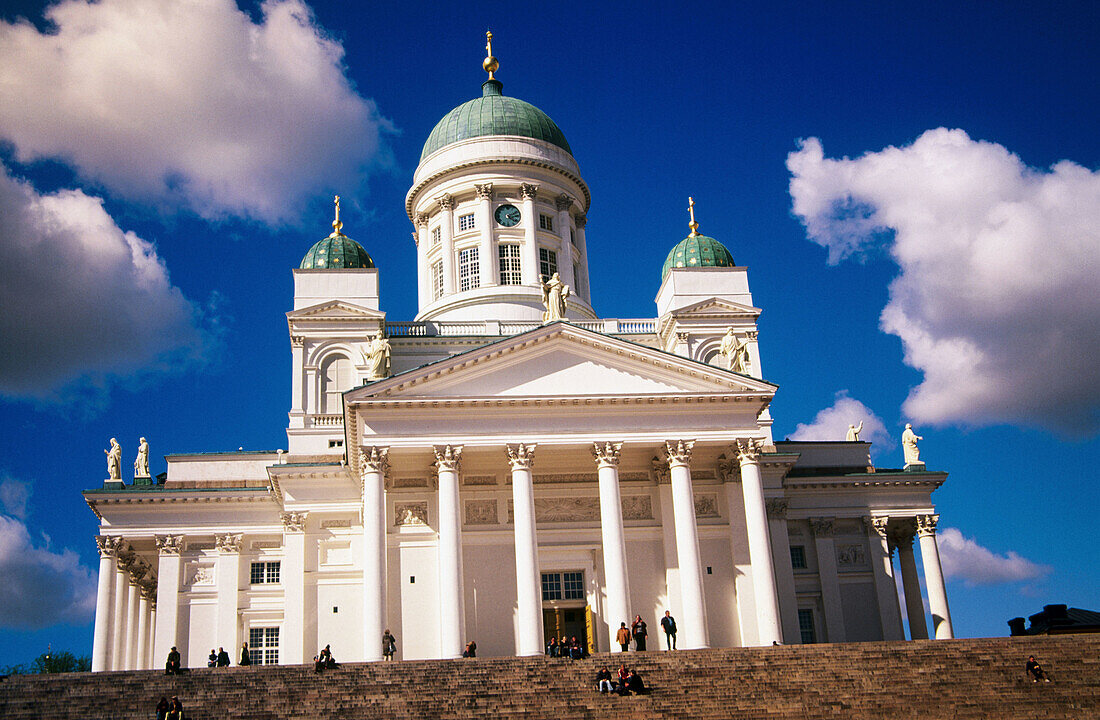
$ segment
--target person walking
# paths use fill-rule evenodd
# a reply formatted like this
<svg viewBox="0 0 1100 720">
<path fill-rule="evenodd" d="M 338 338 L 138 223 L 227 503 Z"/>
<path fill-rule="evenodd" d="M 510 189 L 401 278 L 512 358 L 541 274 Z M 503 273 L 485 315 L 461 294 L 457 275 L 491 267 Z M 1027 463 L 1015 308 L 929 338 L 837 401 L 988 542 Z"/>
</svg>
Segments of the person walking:
<svg viewBox="0 0 1100 720">
<path fill-rule="evenodd" d="M 631 625 L 631 634 L 635 643 L 635 650 L 641 652 L 646 651 L 647 627 L 645 621 L 641 619 L 640 615 L 636 615 L 635 621 Z"/>
<path fill-rule="evenodd" d="M 388 661 L 392 661 L 396 652 L 396 639 L 389 629 L 386 629 L 382 637 L 382 649 L 384 660 Z"/>
<path fill-rule="evenodd" d="M 664 616 L 660 622 L 666 636 L 666 646 L 669 651 L 676 649 L 676 634 L 677 630 L 675 620 L 667 609 Z"/>
<path fill-rule="evenodd" d="M 631 637 L 630 631 L 627 627 L 625 622 L 622 622 L 619 629 L 616 634 L 616 642 L 620 645 L 622 652 L 627 652 L 629 649 L 629 645 Z"/>
</svg>

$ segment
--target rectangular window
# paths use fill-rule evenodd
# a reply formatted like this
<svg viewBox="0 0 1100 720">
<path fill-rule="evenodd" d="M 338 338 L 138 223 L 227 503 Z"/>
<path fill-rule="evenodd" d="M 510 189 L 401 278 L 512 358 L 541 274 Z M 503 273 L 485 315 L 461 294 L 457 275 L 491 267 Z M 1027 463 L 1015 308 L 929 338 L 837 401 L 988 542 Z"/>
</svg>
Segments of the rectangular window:
<svg viewBox="0 0 1100 720">
<path fill-rule="evenodd" d="M 816 643 L 816 637 L 814 623 L 813 610 L 809 609 L 798 609 L 798 618 L 802 644 L 811 644 Z"/>
<path fill-rule="evenodd" d="M 250 580 L 251 584 L 276 584 L 280 582 L 280 561 L 272 562 L 257 562 L 251 563 L 250 572 Z"/>
<path fill-rule="evenodd" d="M 557 261 L 557 256 L 555 251 L 544 248 L 539 248 L 540 268 L 540 274 L 548 280 L 554 273 L 558 272 Z"/>
<path fill-rule="evenodd" d="M 572 245 L 576 246 L 576 236 L 574 228 L 570 228 L 570 240 Z"/>
<path fill-rule="evenodd" d="M 542 597 L 544 601 L 549 600 L 559 600 L 562 598 L 561 577 L 561 573 L 542 573 Z"/>
<path fill-rule="evenodd" d="M 431 246 L 433 247 L 439 244 L 441 240 L 441 228 L 437 226 L 431 230 Z"/>
<path fill-rule="evenodd" d="M 581 276 L 579 273 L 578 265 L 574 262 L 573 269 L 574 294 L 583 296 L 583 291 L 581 281 Z"/>
<path fill-rule="evenodd" d="M 520 246 L 513 244 L 503 244 L 498 246 L 499 262 L 499 281 L 500 285 L 520 285 L 521 281 Z"/>
<path fill-rule="evenodd" d="M 438 261 L 432 265 L 431 270 L 432 287 L 433 295 L 433 300 L 438 300 L 443 294 L 444 285 L 443 278 L 443 261 Z"/>
<path fill-rule="evenodd" d="M 806 569 L 807 565 L 806 561 L 805 550 L 803 546 L 791 546 L 790 550 L 792 569 Z"/>
<path fill-rule="evenodd" d="M 553 231 L 553 217 L 545 214 L 540 214 L 539 221 L 540 229 L 548 231 Z"/>
<path fill-rule="evenodd" d="M 461 215 L 458 219 L 460 232 L 475 229 L 475 215 L 471 213 L 469 214 Z"/>
<path fill-rule="evenodd" d="M 253 665 L 266 665 L 279 664 L 279 627 L 257 628 L 249 628 L 249 657 Z"/>
<path fill-rule="evenodd" d="M 459 291 L 465 291 L 479 287 L 479 267 L 478 248 L 470 248 L 459 251 Z"/>
<path fill-rule="evenodd" d="M 569 600 L 577 600 L 584 599 L 583 572 L 567 572 L 562 574 L 562 582 L 564 590 L 564 599 Z"/>
</svg>

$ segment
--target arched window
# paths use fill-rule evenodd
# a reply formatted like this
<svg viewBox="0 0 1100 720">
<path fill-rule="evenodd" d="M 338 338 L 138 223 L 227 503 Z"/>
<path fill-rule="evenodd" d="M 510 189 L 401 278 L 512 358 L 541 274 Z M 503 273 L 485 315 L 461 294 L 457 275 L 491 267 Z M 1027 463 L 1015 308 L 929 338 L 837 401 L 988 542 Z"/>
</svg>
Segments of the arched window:
<svg viewBox="0 0 1100 720">
<path fill-rule="evenodd" d="M 321 369 L 321 382 L 320 413 L 325 414 L 342 413 L 341 394 L 354 386 L 354 368 L 350 359 L 341 355 L 334 355 L 327 358 L 323 363 Z"/>
</svg>

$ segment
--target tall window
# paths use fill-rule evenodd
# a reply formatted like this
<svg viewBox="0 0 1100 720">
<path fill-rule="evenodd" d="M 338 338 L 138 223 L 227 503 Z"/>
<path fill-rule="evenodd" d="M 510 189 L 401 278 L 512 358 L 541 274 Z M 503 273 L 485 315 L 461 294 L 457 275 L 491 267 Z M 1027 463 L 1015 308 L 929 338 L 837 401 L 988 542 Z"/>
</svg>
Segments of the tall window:
<svg viewBox="0 0 1100 720">
<path fill-rule="evenodd" d="M 576 236 L 574 228 L 570 228 L 570 240 L 572 245 L 576 246 Z"/>
<path fill-rule="evenodd" d="M 585 599 L 583 572 L 565 572 L 543 573 L 541 577 L 542 593 L 543 600 L 581 600 Z"/>
<path fill-rule="evenodd" d="M 249 657 L 253 665 L 262 665 L 279 664 L 279 627 L 268 627 L 266 628 L 249 628 Z"/>
<path fill-rule="evenodd" d="M 320 412 L 326 414 L 342 413 L 342 393 L 354 386 L 355 381 L 353 365 L 349 359 L 339 354 L 326 359 L 321 368 L 321 405 Z"/>
<path fill-rule="evenodd" d="M 809 609 L 798 609 L 798 618 L 801 637 L 802 644 L 812 644 L 817 642 L 814 624 L 813 610 Z"/>
<path fill-rule="evenodd" d="M 439 260 L 431 266 L 431 278 L 432 284 L 433 300 L 439 299 L 443 294 L 444 287 L 443 262 Z"/>
<path fill-rule="evenodd" d="M 541 230 L 553 231 L 553 217 L 545 214 L 540 214 L 539 222 Z"/>
<path fill-rule="evenodd" d="M 458 219 L 460 232 L 475 229 L 475 215 L 471 213 L 469 214 L 461 215 Z"/>
<path fill-rule="evenodd" d="M 515 244 L 502 244 L 498 246 L 499 266 L 499 283 L 502 285 L 517 285 L 521 284 L 521 273 L 520 246 Z"/>
<path fill-rule="evenodd" d="M 579 272 L 578 266 L 575 262 L 572 267 L 573 269 L 574 295 L 583 296 L 583 292 L 581 280 L 581 276 Z"/>
<path fill-rule="evenodd" d="M 807 564 L 804 546 L 790 546 L 791 563 L 793 569 L 807 569 Z"/>
<path fill-rule="evenodd" d="M 250 572 L 250 580 L 251 584 L 276 584 L 280 582 L 280 575 L 281 565 L 280 561 L 273 561 L 271 562 L 255 562 L 251 563 Z"/>
<path fill-rule="evenodd" d="M 459 287 L 460 291 L 464 291 L 479 287 L 479 269 L 478 248 L 469 248 L 459 251 Z"/>
<path fill-rule="evenodd" d="M 539 248 L 540 268 L 540 274 L 549 279 L 554 273 L 558 272 L 557 261 L 557 256 L 555 251 L 544 248 Z"/>
<path fill-rule="evenodd" d="M 433 247 L 439 244 L 441 240 L 441 228 L 437 226 L 431 230 L 431 246 Z"/>
</svg>

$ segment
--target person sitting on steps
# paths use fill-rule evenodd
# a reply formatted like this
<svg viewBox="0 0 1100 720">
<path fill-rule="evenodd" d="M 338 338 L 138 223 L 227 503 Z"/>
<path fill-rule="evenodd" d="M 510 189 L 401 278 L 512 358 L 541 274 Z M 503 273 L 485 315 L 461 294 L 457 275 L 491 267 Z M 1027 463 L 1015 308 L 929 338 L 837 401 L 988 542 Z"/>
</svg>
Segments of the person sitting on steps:
<svg viewBox="0 0 1100 720">
<path fill-rule="evenodd" d="M 612 676 L 608 667 L 604 666 L 597 674 L 596 678 L 597 684 L 597 690 L 602 693 L 610 693 L 613 691 Z"/>
<path fill-rule="evenodd" d="M 617 680 L 616 689 L 619 694 L 623 696 L 628 696 L 630 693 L 627 683 L 630 673 L 625 664 L 621 664 L 617 674 Z"/>
<path fill-rule="evenodd" d="M 1038 682 L 1041 680 L 1049 683 L 1051 681 L 1047 674 L 1042 667 L 1036 660 L 1034 655 L 1030 655 L 1025 666 L 1025 673 L 1030 676 L 1033 682 Z"/>
<path fill-rule="evenodd" d="M 551 658 L 555 658 L 559 657 L 559 647 L 556 636 L 551 636 L 547 644 L 546 654 Z"/>
<path fill-rule="evenodd" d="M 166 720 L 186 720 L 185 717 L 182 704 L 177 696 L 172 696 L 168 711 L 166 716 Z"/>
<path fill-rule="evenodd" d="M 175 646 L 173 646 L 167 658 L 165 674 L 181 674 L 181 658 L 180 654 Z"/>
<path fill-rule="evenodd" d="M 628 690 L 637 694 L 645 694 L 647 691 L 640 674 L 635 670 L 631 669 L 628 673 L 628 676 L 626 680 L 626 685 Z"/>
<path fill-rule="evenodd" d="M 574 660 L 582 659 L 587 656 L 586 650 L 578 640 L 576 636 L 571 637 L 570 659 Z"/>
</svg>

